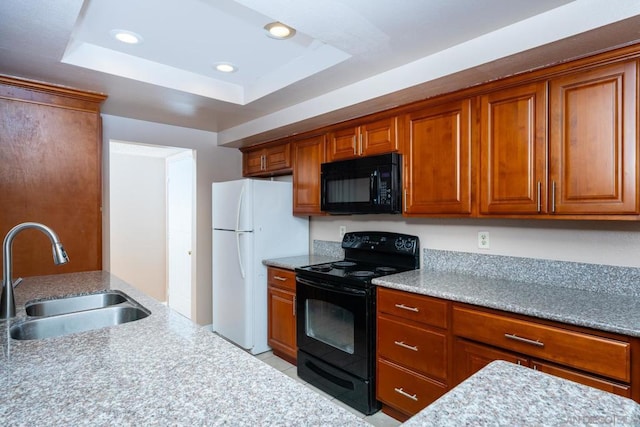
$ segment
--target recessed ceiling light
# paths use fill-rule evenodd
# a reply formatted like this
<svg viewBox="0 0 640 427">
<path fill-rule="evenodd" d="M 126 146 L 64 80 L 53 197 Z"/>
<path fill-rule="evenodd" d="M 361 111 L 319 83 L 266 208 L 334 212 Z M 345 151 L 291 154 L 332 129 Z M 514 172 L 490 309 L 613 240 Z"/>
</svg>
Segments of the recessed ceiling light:
<svg viewBox="0 0 640 427">
<path fill-rule="evenodd" d="M 294 29 L 279 22 L 274 22 L 267 24 L 264 28 L 267 32 L 268 36 L 273 38 L 282 40 L 287 39 L 294 36 L 296 32 Z"/>
<path fill-rule="evenodd" d="M 116 39 L 121 42 L 129 44 L 140 44 L 143 40 L 142 36 L 136 33 L 131 31 L 118 29 L 110 30 L 110 34 Z"/>
<path fill-rule="evenodd" d="M 232 73 L 237 71 L 238 69 L 235 65 L 227 62 L 222 62 L 214 64 L 216 70 L 225 73 Z"/>
</svg>

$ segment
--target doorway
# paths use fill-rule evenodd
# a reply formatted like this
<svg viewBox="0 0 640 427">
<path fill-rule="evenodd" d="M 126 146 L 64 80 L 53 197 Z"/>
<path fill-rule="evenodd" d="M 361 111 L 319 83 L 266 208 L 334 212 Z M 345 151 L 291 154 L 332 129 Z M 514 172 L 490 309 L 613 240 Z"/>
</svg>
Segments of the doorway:
<svg viewBox="0 0 640 427">
<path fill-rule="evenodd" d="M 193 287 L 194 249 L 194 212 L 195 154 L 193 150 L 175 147 L 159 146 L 120 141 L 110 141 L 109 146 L 110 272 L 159 301 L 165 303 L 186 317 L 191 318 L 191 296 Z"/>
</svg>

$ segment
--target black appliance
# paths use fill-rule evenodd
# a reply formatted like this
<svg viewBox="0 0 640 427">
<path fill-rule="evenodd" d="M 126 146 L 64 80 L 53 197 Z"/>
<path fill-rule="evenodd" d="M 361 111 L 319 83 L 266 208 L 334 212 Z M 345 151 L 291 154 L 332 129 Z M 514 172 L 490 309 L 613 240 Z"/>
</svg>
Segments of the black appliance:
<svg viewBox="0 0 640 427">
<path fill-rule="evenodd" d="M 296 300 L 298 359 L 297 371 L 300 378 L 337 398 L 365 414 L 374 413 L 381 407 L 375 396 L 376 287 L 371 282 L 374 278 L 419 268 L 419 237 L 402 234 L 383 232 L 351 232 L 345 234 L 341 245 L 345 252 L 344 259 L 335 263 L 319 264 L 296 268 Z"/>
<path fill-rule="evenodd" d="M 402 207 L 402 181 L 401 177 L 402 163 L 402 156 L 396 152 L 382 155 L 365 157 L 321 164 L 321 210 L 333 214 L 401 213 Z"/>
</svg>

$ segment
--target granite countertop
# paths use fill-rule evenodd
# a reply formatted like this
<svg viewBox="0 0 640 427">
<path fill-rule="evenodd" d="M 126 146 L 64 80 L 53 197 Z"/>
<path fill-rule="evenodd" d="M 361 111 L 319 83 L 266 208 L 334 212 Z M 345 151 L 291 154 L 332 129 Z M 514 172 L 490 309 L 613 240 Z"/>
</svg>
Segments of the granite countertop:
<svg viewBox="0 0 640 427">
<path fill-rule="evenodd" d="M 640 337 L 640 298 L 634 296 L 600 292 L 495 278 L 491 278 L 460 273 L 435 271 L 424 269 L 419 269 L 373 279 L 373 283 L 380 286 L 487 307 L 530 316 L 632 336 Z"/>
<path fill-rule="evenodd" d="M 403 426 L 439 426 L 443 427 L 472 426 L 571 426 L 601 425 L 634 426 L 640 425 L 640 405 L 631 400 L 504 361 L 494 361 L 456 387 L 406 422 Z"/>
<path fill-rule="evenodd" d="M 0 417 L 5 425 L 234 425 L 368 425 L 365 421 L 202 327 L 197 325 L 106 272 L 90 272 L 26 278 L 15 291 L 18 319 L 0 322 L 2 337 L 2 352 L 0 363 L 3 393 L 0 403 Z M 59 295 L 93 292 L 104 289 L 120 289 L 152 312 L 149 317 L 117 326 L 61 337 L 30 341 L 18 341 L 10 338 L 7 326 L 24 317 L 24 303 L 29 300 Z"/>
<path fill-rule="evenodd" d="M 271 259 L 266 259 L 262 261 L 264 265 L 274 267 L 292 270 L 299 267 L 310 265 L 328 263 L 338 261 L 341 259 L 335 257 L 320 255 L 304 255 Z"/>
</svg>

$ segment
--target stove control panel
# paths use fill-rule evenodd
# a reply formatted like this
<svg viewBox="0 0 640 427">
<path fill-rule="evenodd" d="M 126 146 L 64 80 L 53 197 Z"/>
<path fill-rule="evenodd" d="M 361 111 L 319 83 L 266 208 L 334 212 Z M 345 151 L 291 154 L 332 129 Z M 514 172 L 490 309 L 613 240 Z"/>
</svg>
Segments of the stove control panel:
<svg viewBox="0 0 640 427">
<path fill-rule="evenodd" d="M 355 249 L 379 252 L 385 252 L 411 254 L 415 254 L 419 249 L 419 237 L 397 233 L 383 232 L 349 232 L 344 235 L 341 247 L 347 249 Z"/>
</svg>

